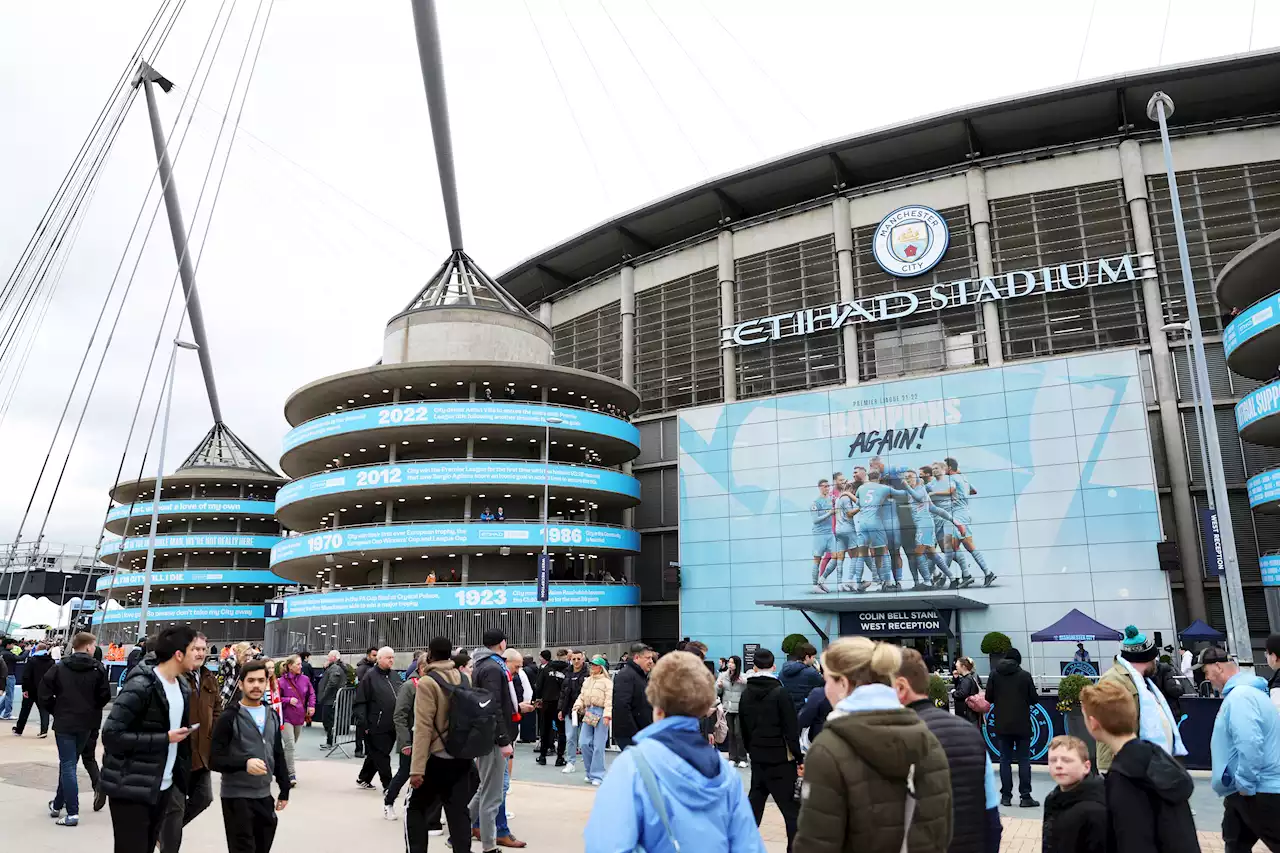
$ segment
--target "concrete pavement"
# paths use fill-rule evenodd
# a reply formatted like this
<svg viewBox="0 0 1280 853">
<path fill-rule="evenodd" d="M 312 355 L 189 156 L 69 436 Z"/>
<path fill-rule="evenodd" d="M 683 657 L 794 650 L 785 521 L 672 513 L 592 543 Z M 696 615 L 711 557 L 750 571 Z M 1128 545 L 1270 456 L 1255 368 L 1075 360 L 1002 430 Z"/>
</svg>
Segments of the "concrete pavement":
<svg viewBox="0 0 1280 853">
<path fill-rule="evenodd" d="M 276 847 L 333 850 L 403 849 L 402 823 L 383 820 L 379 793 L 357 789 L 354 782 L 361 762 L 351 759 L 321 757 L 322 730 L 318 726 L 305 731 L 299 743 L 297 769 L 300 782 L 280 820 Z M 65 853 L 69 843 L 84 849 L 109 850 L 111 831 L 109 809 L 95 814 L 90 809 L 88 780 L 81 769 L 82 825 L 72 829 L 56 826 L 47 816 L 46 805 L 56 785 L 56 750 L 52 737 L 40 741 L 30 733 L 17 739 L 6 729 L 0 730 L 0 826 L 5 827 L 4 841 L 17 841 L 23 853 Z M 582 833 L 594 800 L 595 789 L 583 783 L 581 772 L 568 776 L 551 766 L 540 767 L 534 763 L 531 746 L 517 746 L 516 770 L 508 798 L 512 830 L 532 851 L 583 852 Z M 1040 853 L 1040 810 L 1015 809 L 1005 809 L 1003 853 Z M 187 853 L 224 853 L 226 848 L 219 806 L 217 802 L 188 827 L 183 849 Z M 1213 853 L 1224 850 L 1218 828 L 1222 811 L 1204 779 L 1198 779 L 1195 799 L 1202 852 Z M 779 813 L 770 803 L 761 830 L 769 853 L 785 853 L 785 833 Z M 1046 774 L 1037 772 L 1033 789 L 1038 800 L 1052 785 Z M 446 850 L 442 839 L 431 838 L 431 850 Z"/>
</svg>

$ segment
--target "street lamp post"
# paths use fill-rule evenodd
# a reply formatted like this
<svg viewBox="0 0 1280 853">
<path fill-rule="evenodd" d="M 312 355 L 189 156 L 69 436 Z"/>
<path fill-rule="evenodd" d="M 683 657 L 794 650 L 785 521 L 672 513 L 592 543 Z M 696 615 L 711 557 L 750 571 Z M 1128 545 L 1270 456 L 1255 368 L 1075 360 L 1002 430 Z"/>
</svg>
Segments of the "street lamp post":
<svg viewBox="0 0 1280 853">
<path fill-rule="evenodd" d="M 1205 438 L 1204 422 L 1209 416 L 1201 397 L 1194 367 L 1190 335 L 1190 324 L 1186 322 L 1172 322 L 1162 327 L 1162 331 L 1167 333 L 1177 331 L 1183 332 L 1178 343 L 1187 348 L 1188 364 L 1194 411 L 1199 435 L 1199 452 L 1203 474 L 1206 478 L 1207 496 L 1210 509 L 1215 508 L 1214 492 L 1208 485 L 1208 473 L 1209 469 Z"/>
<path fill-rule="evenodd" d="M 198 350 L 197 344 L 175 339 L 171 351 L 167 375 L 166 399 L 158 452 L 158 464 L 153 495 L 149 537 L 144 573 L 141 605 L 139 614 L 138 633 L 139 640 L 146 637 L 148 611 L 158 523 L 158 513 L 161 496 L 165 463 L 165 453 L 172 401 L 176 360 L 178 349 Z M 124 536 L 128 538 L 127 528 Z M 121 555 L 125 552 L 122 546 Z"/>
<path fill-rule="evenodd" d="M 543 570 L 542 564 L 547 564 L 545 570 L 547 574 L 547 599 L 549 599 L 550 584 L 549 549 L 549 465 L 550 427 L 564 422 L 561 418 L 553 416 L 544 417 L 545 434 L 543 447 L 544 475 L 544 494 L 542 504 L 544 531 L 542 554 L 540 558 L 539 575 Z M 547 649 L 547 612 L 548 600 L 541 600 L 540 618 L 539 649 Z"/>
<path fill-rule="evenodd" d="M 1215 506 L 1221 510 L 1217 515 L 1221 537 L 1221 554 L 1224 570 L 1221 578 L 1227 633 L 1242 668 L 1253 671 L 1252 646 L 1246 619 L 1238 560 L 1215 418 L 1207 411 L 1202 422 L 1202 443 L 1207 453 L 1206 477 L 1213 493 Z M 1156 92 L 1147 103 L 1147 116 L 1159 125 L 1187 309 L 1193 356 L 1193 366 L 1198 387 L 1203 390 L 1207 401 L 1212 399 L 1203 338 L 1173 160 L 1167 120 L 1173 111 L 1173 100 L 1163 92 Z"/>
</svg>

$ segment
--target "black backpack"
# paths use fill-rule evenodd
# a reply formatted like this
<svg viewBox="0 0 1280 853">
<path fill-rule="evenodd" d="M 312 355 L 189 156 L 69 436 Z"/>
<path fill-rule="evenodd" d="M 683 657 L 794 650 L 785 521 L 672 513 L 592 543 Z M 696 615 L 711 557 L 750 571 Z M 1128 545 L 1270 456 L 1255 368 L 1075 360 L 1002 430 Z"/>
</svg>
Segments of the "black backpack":
<svg viewBox="0 0 1280 853">
<path fill-rule="evenodd" d="M 444 742 L 445 751 L 454 759 L 475 759 L 489 754 L 494 748 L 497 723 L 501 705 L 488 691 L 470 686 L 465 680 L 460 685 L 453 685 L 444 680 L 438 672 L 427 673 L 446 694 L 450 700 L 449 715 L 449 730 Z"/>
</svg>

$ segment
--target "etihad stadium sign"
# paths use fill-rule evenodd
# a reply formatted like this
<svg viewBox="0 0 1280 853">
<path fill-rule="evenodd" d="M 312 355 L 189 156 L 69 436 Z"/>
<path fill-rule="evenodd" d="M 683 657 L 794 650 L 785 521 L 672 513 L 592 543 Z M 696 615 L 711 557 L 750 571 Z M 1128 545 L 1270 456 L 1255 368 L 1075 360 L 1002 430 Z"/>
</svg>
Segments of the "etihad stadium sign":
<svg viewBox="0 0 1280 853">
<path fill-rule="evenodd" d="M 749 346 L 798 337 L 860 323 L 872 323 L 904 318 L 924 311 L 939 311 L 1042 294 L 1047 296 L 1117 283 L 1129 283 L 1156 276 L 1153 265 L 1144 266 L 1142 260 L 1152 258 L 1151 253 L 1136 253 L 1114 257 L 1060 264 L 1032 270 L 1018 270 L 994 276 L 940 283 L 913 290 L 887 293 L 863 299 L 837 303 L 744 321 L 721 329 L 722 348 Z"/>
</svg>

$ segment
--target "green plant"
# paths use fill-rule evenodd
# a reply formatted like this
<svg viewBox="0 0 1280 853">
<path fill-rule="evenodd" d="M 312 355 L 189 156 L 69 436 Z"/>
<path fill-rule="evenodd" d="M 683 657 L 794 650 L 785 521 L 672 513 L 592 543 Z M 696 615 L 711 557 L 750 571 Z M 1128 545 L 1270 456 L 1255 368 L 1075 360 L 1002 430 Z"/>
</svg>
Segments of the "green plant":
<svg viewBox="0 0 1280 853">
<path fill-rule="evenodd" d="M 1002 654 L 1008 651 L 1012 648 L 1012 641 L 1008 636 L 1000 632 L 993 631 L 986 634 L 982 640 L 981 645 L 981 652 L 984 654 Z"/>
<path fill-rule="evenodd" d="M 809 641 L 805 635 L 797 633 L 793 633 L 784 638 L 781 645 L 781 650 L 784 655 L 790 656 L 796 647 Z"/>
<path fill-rule="evenodd" d="M 1159 659 L 1161 663 L 1171 664 L 1172 662 L 1170 656 L 1166 654 L 1162 654 Z"/>
<path fill-rule="evenodd" d="M 354 667 L 349 664 L 344 664 L 347 676 L 346 681 L 347 686 L 356 686 L 357 682 L 356 677 L 356 671 Z"/>
<path fill-rule="evenodd" d="M 1058 687 L 1058 698 L 1057 709 L 1062 712 L 1074 710 L 1079 707 L 1079 699 L 1081 691 L 1086 687 L 1091 685 L 1092 681 L 1086 676 L 1079 674 L 1073 674 L 1063 677 L 1060 681 Z"/>
<path fill-rule="evenodd" d="M 929 697 L 937 707 L 945 709 L 948 705 L 948 699 L 949 689 L 947 683 L 944 678 L 936 674 L 931 674 L 929 684 Z"/>
</svg>

